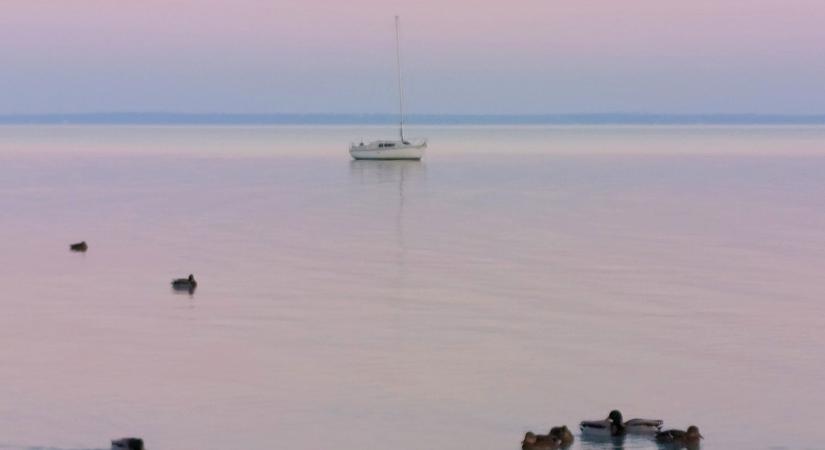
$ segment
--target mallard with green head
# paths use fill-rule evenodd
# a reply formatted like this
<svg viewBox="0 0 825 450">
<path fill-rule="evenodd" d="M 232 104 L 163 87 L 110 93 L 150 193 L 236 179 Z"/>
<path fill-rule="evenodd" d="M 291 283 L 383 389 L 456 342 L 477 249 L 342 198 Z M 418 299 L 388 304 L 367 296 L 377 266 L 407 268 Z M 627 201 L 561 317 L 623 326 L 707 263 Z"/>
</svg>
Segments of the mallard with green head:
<svg viewBox="0 0 825 450">
<path fill-rule="evenodd" d="M 597 421 L 583 421 L 580 426 L 582 433 L 594 436 L 621 436 L 627 433 L 654 433 L 660 431 L 663 423 L 663 420 L 653 419 L 645 419 L 635 418 L 624 422 L 622 414 L 619 410 L 612 410 L 606 419 Z"/>
<path fill-rule="evenodd" d="M 582 421 L 580 424 L 580 429 L 583 435 L 602 436 L 621 436 L 625 434 L 626 430 L 621 412 L 617 410 L 612 410 L 606 419 L 593 421 Z"/>
</svg>

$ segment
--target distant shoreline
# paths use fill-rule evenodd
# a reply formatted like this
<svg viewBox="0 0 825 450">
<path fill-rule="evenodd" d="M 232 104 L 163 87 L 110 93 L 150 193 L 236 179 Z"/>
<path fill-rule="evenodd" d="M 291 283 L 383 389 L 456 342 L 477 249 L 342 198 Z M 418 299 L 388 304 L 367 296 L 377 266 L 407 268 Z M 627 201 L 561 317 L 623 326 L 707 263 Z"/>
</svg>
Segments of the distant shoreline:
<svg viewBox="0 0 825 450">
<path fill-rule="evenodd" d="M 600 114 L 493 115 L 433 114 L 409 114 L 404 123 L 411 125 L 825 125 L 825 115 L 718 114 L 638 114 L 604 113 Z M 397 116 L 390 114 L 239 114 L 135 113 L 86 113 L 80 114 L 46 114 L 0 115 L 0 125 L 80 125 L 84 124 L 95 125 L 392 125 L 397 123 Z"/>
</svg>

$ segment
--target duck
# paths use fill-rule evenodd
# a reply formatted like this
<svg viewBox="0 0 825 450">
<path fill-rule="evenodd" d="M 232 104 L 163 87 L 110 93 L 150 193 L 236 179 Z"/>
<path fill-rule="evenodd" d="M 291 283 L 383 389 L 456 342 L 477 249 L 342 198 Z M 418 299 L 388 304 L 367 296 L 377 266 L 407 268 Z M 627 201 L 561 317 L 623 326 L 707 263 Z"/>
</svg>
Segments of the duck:
<svg viewBox="0 0 825 450">
<path fill-rule="evenodd" d="M 654 433 L 660 431 L 663 421 L 656 419 L 641 419 L 637 418 L 624 422 L 622 414 L 619 410 L 614 410 L 609 413 L 607 418 L 603 420 L 593 421 L 581 421 L 580 428 L 583 434 L 588 434 L 596 436 L 621 436 L 627 433 Z"/>
<path fill-rule="evenodd" d="M 86 252 L 88 248 L 87 242 L 83 241 L 82 242 L 76 243 L 70 245 L 70 249 L 71 251 L 80 252 Z"/>
<path fill-rule="evenodd" d="M 698 427 L 694 425 L 690 425 L 685 432 L 684 430 L 672 429 L 658 432 L 655 437 L 657 442 L 664 443 L 677 444 L 683 446 L 697 446 L 700 440 L 705 438 L 700 433 Z"/>
<path fill-rule="evenodd" d="M 531 431 L 526 433 L 522 443 L 522 450 L 553 450 L 561 448 L 561 440 L 549 434 L 547 435 L 537 435 Z"/>
<path fill-rule="evenodd" d="M 624 426 L 627 432 L 631 433 L 648 434 L 660 432 L 664 421 L 657 419 L 647 419 L 635 418 L 624 422 Z"/>
<path fill-rule="evenodd" d="M 593 421 L 582 421 L 580 424 L 580 429 L 583 435 L 604 436 L 620 436 L 624 435 L 626 431 L 622 417 L 621 412 L 617 410 L 612 410 L 606 419 Z"/>
<path fill-rule="evenodd" d="M 142 439 L 131 437 L 123 438 L 111 441 L 111 450 L 144 450 L 144 444 Z"/>
<path fill-rule="evenodd" d="M 565 424 L 563 426 L 551 428 L 549 435 L 559 440 L 562 447 L 566 447 L 571 445 L 574 441 L 574 437 L 572 433 Z"/>
<path fill-rule="evenodd" d="M 197 283 L 194 278 L 195 277 L 191 274 L 186 278 L 176 279 L 172 281 L 172 285 L 173 289 L 180 290 L 193 290 L 197 287 Z"/>
</svg>

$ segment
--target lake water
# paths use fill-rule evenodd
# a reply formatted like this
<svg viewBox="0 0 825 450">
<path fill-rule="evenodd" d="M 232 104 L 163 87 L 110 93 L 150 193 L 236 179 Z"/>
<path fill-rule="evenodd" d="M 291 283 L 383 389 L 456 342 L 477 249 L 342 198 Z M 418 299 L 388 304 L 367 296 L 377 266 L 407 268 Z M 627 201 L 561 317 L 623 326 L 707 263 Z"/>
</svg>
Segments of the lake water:
<svg viewBox="0 0 825 450">
<path fill-rule="evenodd" d="M 371 127 L 0 127 L 0 449 L 102 449 L 112 437 L 143 436 L 149 450 L 302 449 L 518 449 L 524 432 L 604 417 L 615 407 L 629 417 L 663 418 L 667 427 L 700 426 L 706 450 L 825 449 L 825 432 L 820 416 L 825 399 L 825 127 L 434 127 L 413 129 L 407 134 L 431 138 L 423 162 L 352 162 L 346 151 L 349 141 L 392 136 L 392 129 Z M 173 293 L 168 281 L 193 273 L 200 283 L 194 295 Z M 656 449 L 649 439 L 626 439 L 624 449 Z M 613 449 L 614 445 L 580 440 L 573 449 Z M 87 254 L 69 253 L 69 243 L 88 240 Z"/>
</svg>

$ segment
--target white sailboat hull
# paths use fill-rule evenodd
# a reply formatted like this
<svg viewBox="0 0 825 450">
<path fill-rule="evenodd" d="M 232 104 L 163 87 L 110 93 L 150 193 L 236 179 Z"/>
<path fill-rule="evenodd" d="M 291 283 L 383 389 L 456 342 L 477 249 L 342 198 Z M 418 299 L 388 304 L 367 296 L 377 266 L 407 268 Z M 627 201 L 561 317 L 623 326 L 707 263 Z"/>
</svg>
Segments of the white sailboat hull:
<svg viewBox="0 0 825 450">
<path fill-rule="evenodd" d="M 357 145 L 353 144 L 350 148 L 350 153 L 353 159 L 358 160 L 420 160 L 424 155 L 427 144 L 426 142 L 412 143 L 408 143 L 394 142 L 392 147 L 379 147 L 375 142 L 368 145 L 361 144 Z"/>
</svg>

